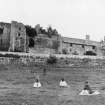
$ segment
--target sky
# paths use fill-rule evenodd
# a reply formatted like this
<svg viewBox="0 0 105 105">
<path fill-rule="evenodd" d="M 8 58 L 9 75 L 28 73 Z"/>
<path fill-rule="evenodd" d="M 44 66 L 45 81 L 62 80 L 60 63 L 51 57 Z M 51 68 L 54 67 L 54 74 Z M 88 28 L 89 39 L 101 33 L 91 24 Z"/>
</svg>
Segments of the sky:
<svg viewBox="0 0 105 105">
<path fill-rule="evenodd" d="M 39 24 L 44 28 L 48 27 L 49 25 L 53 27 L 51 28 L 56 28 L 61 35 L 67 37 L 77 38 L 84 39 L 87 34 L 90 35 L 90 39 L 92 40 L 99 41 L 103 39 L 104 39 L 105 33 L 105 0 L 0 0 L 0 21 L 3 22 L 9 22 L 9 23 L 14 20 L 15 21 L 21 22 L 26 25 L 27 24 L 32 26 L 35 27 L 35 25 Z"/>
</svg>

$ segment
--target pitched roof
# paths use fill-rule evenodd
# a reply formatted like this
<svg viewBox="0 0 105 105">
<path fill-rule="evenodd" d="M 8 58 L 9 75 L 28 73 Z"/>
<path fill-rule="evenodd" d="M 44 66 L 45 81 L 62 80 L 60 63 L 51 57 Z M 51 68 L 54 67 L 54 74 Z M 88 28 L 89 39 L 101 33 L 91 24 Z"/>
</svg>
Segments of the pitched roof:
<svg viewBox="0 0 105 105">
<path fill-rule="evenodd" d="M 90 40 L 86 40 L 82 39 L 74 38 L 62 37 L 62 41 L 66 43 L 71 43 L 80 44 L 94 46 L 100 46 L 100 42 Z"/>
</svg>

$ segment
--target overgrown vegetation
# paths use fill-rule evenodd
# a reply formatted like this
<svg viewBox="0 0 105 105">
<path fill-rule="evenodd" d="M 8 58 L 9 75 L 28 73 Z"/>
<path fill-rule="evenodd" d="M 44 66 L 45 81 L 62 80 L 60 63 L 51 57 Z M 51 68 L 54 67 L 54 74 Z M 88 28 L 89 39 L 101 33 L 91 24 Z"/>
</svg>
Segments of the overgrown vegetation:
<svg viewBox="0 0 105 105">
<path fill-rule="evenodd" d="M 52 65 L 57 63 L 57 57 L 55 56 L 50 55 L 47 59 L 46 63 Z"/>
<path fill-rule="evenodd" d="M 67 49 L 62 49 L 62 53 L 64 54 L 68 54 L 68 53 Z"/>
<path fill-rule="evenodd" d="M 31 26 L 27 25 L 25 26 L 26 30 L 26 34 L 30 37 L 34 37 L 37 36 L 37 33 L 34 27 L 33 29 Z"/>
<path fill-rule="evenodd" d="M 52 27 L 50 25 L 47 29 L 47 34 L 50 38 L 52 35 L 59 35 L 57 30 L 56 29 L 52 29 Z"/>
<path fill-rule="evenodd" d="M 39 27 L 37 31 L 38 31 L 38 34 L 45 34 L 49 37 L 51 38 L 53 34 L 54 35 L 58 36 L 59 35 L 57 30 L 52 28 L 50 25 L 47 29 L 42 28 L 44 27 Z"/>
<path fill-rule="evenodd" d="M 31 37 L 29 40 L 29 45 L 27 45 L 31 48 L 34 47 L 35 42 L 34 41 Z"/>
<path fill-rule="evenodd" d="M 77 51 L 75 51 L 71 54 L 75 55 L 79 55 Z"/>
</svg>

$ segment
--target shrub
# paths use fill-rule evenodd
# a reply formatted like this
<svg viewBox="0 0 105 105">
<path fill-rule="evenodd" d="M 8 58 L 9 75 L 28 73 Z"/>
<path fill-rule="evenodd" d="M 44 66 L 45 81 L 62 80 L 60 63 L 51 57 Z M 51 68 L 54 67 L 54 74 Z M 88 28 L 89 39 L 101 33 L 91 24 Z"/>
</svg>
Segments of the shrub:
<svg viewBox="0 0 105 105">
<path fill-rule="evenodd" d="M 87 58 L 83 58 L 82 60 L 84 63 L 88 63 L 91 62 L 91 59 Z"/>
<path fill-rule="evenodd" d="M 64 54 L 68 54 L 68 53 L 67 49 L 62 49 L 62 53 Z"/>
<path fill-rule="evenodd" d="M 57 63 L 57 59 L 56 56 L 52 56 L 50 55 L 48 59 L 47 57 L 47 64 L 56 64 Z"/>
<path fill-rule="evenodd" d="M 75 55 L 79 55 L 77 51 L 75 51 L 71 54 Z"/>
</svg>

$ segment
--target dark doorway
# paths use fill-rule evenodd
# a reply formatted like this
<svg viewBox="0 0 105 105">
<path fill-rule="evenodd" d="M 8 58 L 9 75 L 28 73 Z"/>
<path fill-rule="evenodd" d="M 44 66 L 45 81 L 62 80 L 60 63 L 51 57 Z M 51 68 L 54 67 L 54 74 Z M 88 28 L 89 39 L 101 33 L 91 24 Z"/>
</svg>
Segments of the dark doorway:
<svg viewBox="0 0 105 105">
<path fill-rule="evenodd" d="M 0 34 L 3 34 L 3 28 L 0 28 Z"/>
<path fill-rule="evenodd" d="M 34 43 L 34 39 L 30 38 L 29 41 L 29 45 L 28 45 L 30 48 L 34 47 L 35 41 Z"/>
</svg>

